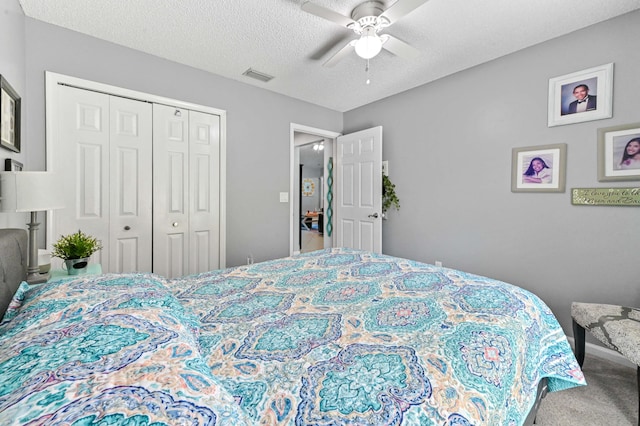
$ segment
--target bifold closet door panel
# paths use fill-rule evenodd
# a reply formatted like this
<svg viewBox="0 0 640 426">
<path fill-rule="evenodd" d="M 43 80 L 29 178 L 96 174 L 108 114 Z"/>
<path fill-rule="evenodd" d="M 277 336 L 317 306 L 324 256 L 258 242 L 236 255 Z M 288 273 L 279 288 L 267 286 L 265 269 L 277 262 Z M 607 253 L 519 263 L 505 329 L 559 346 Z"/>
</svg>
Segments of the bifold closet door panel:
<svg viewBox="0 0 640 426">
<path fill-rule="evenodd" d="M 110 101 L 110 214 L 110 258 L 109 271 L 121 273 L 132 272 L 152 272 L 152 266 L 152 107 L 149 103 L 111 96 Z"/>
<path fill-rule="evenodd" d="M 220 168 L 220 116 L 191 111 L 189 111 L 189 188 L 190 211 L 189 240 L 190 245 L 189 268 L 190 273 L 199 273 L 219 269 L 220 241 L 219 231 L 220 227 Z"/>
<path fill-rule="evenodd" d="M 188 177 L 189 155 L 189 111 L 154 103 L 153 108 L 154 121 L 153 157 L 153 272 L 169 278 L 179 277 L 189 273 L 188 261 L 189 257 L 189 184 Z"/>
<path fill-rule="evenodd" d="M 54 239 L 80 230 L 101 240 L 104 249 L 94 255 L 92 260 L 102 265 L 103 271 L 116 273 L 140 271 L 151 272 L 152 231 L 152 171 L 151 167 L 152 133 L 152 107 L 148 103 L 65 86 L 58 86 L 60 103 L 58 144 L 52 152 L 54 168 L 63 174 L 65 209 L 54 212 Z"/>
<path fill-rule="evenodd" d="M 220 199 L 220 116 L 201 113 L 158 104 L 154 104 L 153 179 L 154 186 L 153 241 L 153 269 L 155 273 L 171 278 L 218 269 L 220 252 Z"/>
<path fill-rule="evenodd" d="M 110 261 L 109 215 L 110 211 L 109 152 L 110 127 L 109 122 L 109 95 L 58 85 L 59 94 L 59 135 L 56 146 L 51 151 L 53 169 L 61 174 L 62 181 L 60 191 L 65 207 L 53 212 L 53 243 L 62 235 L 74 233 L 80 230 L 103 241 L 103 249 L 92 256 L 92 261 L 101 264 L 106 271 Z"/>
</svg>

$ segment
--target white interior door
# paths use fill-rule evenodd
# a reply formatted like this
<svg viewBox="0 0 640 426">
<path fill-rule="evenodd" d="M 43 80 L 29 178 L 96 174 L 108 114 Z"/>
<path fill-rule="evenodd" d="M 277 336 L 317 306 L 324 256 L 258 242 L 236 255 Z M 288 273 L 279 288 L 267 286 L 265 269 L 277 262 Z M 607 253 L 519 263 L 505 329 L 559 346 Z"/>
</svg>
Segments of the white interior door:
<svg viewBox="0 0 640 426">
<path fill-rule="evenodd" d="M 219 214 L 220 180 L 220 116 L 193 111 L 189 111 L 189 188 L 190 210 L 189 221 L 189 273 L 193 274 L 219 269 L 219 253 L 220 237 L 219 228 L 220 218 Z"/>
<path fill-rule="evenodd" d="M 71 184 L 63 190 L 65 209 L 54 212 L 54 239 L 80 230 L 101 240 L 104 248 L 93 256 L 94 261 L 101 263 L 104 272 L 116 272 L 151 271 L 151 221 L 152 217 L 151 180 L 151 106 L 147 103 L 65 86 L 59 86 L 59 124 L 60 134 L 52 153 L 54 169 L 62 174 L 63 182 Z"/>
<path fill-rule="evenodd" d="M 188 274 L 189 210 L 188 204 L 189 185 L 187 172 L 189 164 L 189 111 L 154 103 L 153 109 L 154 119 L 153 153 L 154 177 L 153 251 L 153 271 L 170 279 Z"/>
<path fill-rule="evenodd" d="M 108 270 L 117 273 L 140 272 L 152 272 L 152 267 L 152 134 L 152 106 L 148 103 L 118 97 L 110 96 L 110 204 L 110 258 Z"/>
<path fill-rule="evenodd" d="M 154 248 L 153 272 L 171 278 L 218 269 L 220 265 L 220 116 L 176 108 L 154 103 L 154 181 L 153 194 L 154 216 L 153 220 Z"/>
<path fill-rule="evenodd" d="M 103 249 L 92 256 L 93 261 L 101 263 L 105 271 L 109 263 L 109 134 L 109 95 L 63 86 L 57 86 L 60 92 L 59 103 L 59 124 L 60 134 L 56 145 L 51 151 L 54 170 L 60 173 L 61 179 L 67 186 L 60 190 L 65 208 L 54 211 L 53 238 L 54 243 L 62 235 L 67 235 L 81 230 L 85 233 L 93 236 L 102 241 Z"/>
<path fill-rule="evenodd" d="M 102 240 L 104 249 L 94 255 L 92 260 L 101 263 L 104 271 L 110 271 L 113 260 L 118 270 L 151 270 L 167 276 L 177 276 L 204 269 L 225 268 L 225 195 L 226 111 L 46 71 L 46 168 L 64 175 L 62 192 L 67 208 L 49 212 L 46 230 L 48 248 L 63 234 L 75 232 L 79 229 Z M 136 133 L 162 137 L 149 141 L 149 150 L 144 150 L 133 140 Z M 144 114 L 130 105 L 141 105 L 152 110 L 151 133 L 142 121 Z M 194 119 L 193 135 L 189 135 L 189 114 L 196 111 L 210 117 L 210 122 Z M 155 115 L 161 116 L 163 107 L 167 117 L 156 128 Z M 190 247 L 190 224 L 193 220 L 194 247 Z M 125 107 L 117 103 L 109 110 L 112 99 L 123 100 Z M 152 213 L 152 218 L 140 219 L 136 214 Z M 133 234 L 144 228 L 145 240 Z M 200 224 L 208 221 L 211 226 L 207 231 Z M 198 250 L 193 260 L 189 250 Z M 112 115 L 119 120 L 111 126 Z M 110 254 L 111 247 L 116 247 L 115 255 Z M 195 142 L 191 151 L 190 136 Z M 152 268 L 144 267 L 151 260 Z M 191 210 L 195 212 L 193 219 L 189 214 Z M 181 105 L 177 109 L 167 105 Z M 134 260 L 131 253 L 138 253 Z M 142 253 L 149 257 L 142 260 Z M 192 259 L 196 265 L 190 268 Z M 116 218 L 111 225 L 111 216 Z"/>
<path fill-rule="evenodd" d="M 382 126 L 372 128 L 338 137 L 337 142 L 336 165 L 336 230 L 338 246 L 365 250 L 381 254 L 382 247 Z"/>
</svg>

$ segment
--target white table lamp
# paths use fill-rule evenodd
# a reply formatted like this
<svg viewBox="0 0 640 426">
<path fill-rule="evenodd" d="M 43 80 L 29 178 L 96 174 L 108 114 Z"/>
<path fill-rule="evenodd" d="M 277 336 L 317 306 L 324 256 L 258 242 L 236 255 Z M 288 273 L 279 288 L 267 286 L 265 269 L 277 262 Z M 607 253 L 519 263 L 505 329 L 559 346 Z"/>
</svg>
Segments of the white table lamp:
<svg viewBox="0 0 640 426">
<path fill-rule="evenodd" d="M 56 174 L 52 172 L 36 171 L 22 171 L 18 172 L 0 172 L 0 212 L 30 212 L 30 223 L 28 223 L 29 239 L 29 251 L 27 283 L 39 283 L 48 281 L 48 274 L 40 274 L 38 262 L 37 231 L 40 224 L 37 220 L 37 212 L 63 208 L 64 205 L 59 194 L 61 182 Z"/>
</svg>

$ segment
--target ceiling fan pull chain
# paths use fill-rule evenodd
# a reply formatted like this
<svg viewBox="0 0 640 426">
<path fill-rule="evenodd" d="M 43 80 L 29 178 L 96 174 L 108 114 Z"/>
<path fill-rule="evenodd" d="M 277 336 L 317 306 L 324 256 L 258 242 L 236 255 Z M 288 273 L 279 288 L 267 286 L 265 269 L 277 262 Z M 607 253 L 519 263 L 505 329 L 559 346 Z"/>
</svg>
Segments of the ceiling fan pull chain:
<svg viewBox="0 0 640 426">
<path fill-rule="evenodd" d="M 365 71 L 366 71 L 366 84 L 369 85 L 370 83 L 369 72 L 370 66 L 369 59 L 367 59 Z"/>
</svg>

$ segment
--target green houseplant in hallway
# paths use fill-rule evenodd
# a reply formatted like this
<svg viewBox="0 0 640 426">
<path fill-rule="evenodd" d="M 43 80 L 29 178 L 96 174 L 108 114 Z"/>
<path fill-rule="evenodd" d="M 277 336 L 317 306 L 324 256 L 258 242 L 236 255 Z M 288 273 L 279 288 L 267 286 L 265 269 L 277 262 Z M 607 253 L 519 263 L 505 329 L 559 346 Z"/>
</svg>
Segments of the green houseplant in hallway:
<svg viewBox="0 0 640 426">
<path fill-rule="evenodd" d="M 60 237 L 57 242 L 53 244 L 52 256 L 60 258 L 64 261 L 66 269 L 70 275 L 75 275 L 82 274 L 86 272 L 90 256 L 94 253 L 102 248 L 101 242 L 94 237 L 83 233 L 80 229 L 78 232 Z"/>
<path fill-rule="evenodd" d="M 392 207 L 399 211 L 400 208 L 400 203 L 395 191 L 395 184 L 393 184 L 387 175 L 383 174 L 382 177 L 382 206 L 383 218 L 386 218 L 386 212 Z"/>
</svg>

